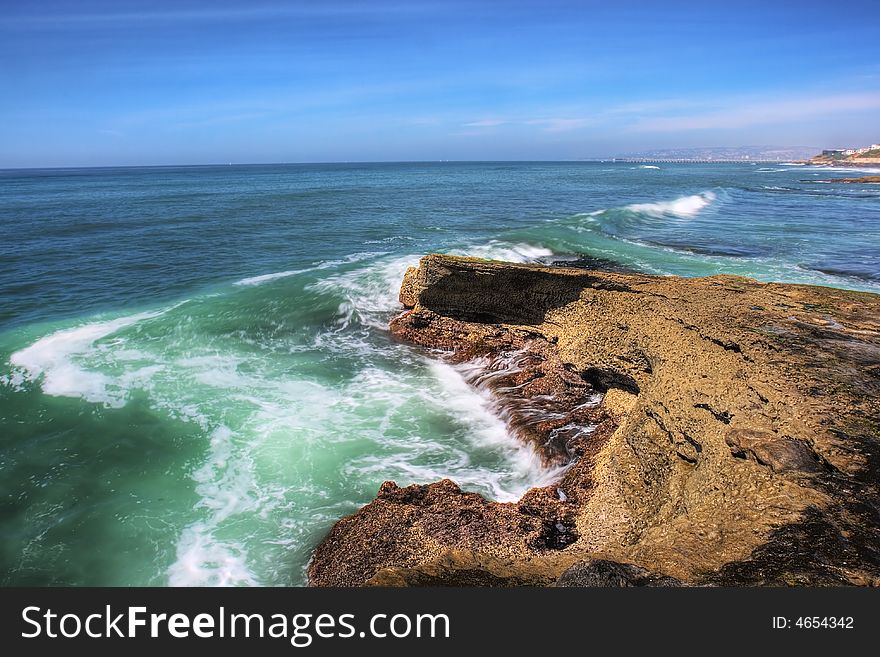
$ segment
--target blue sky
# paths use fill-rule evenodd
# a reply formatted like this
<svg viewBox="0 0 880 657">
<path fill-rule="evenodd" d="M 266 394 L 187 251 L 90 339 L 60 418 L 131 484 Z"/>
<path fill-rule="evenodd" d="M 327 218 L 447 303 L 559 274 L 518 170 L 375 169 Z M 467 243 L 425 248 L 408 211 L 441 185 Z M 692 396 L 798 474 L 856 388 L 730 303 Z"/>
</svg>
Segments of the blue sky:
<svg viewBox="0 0 880 657">
<path fill-rule="evenodd" d="M 472 159 L 576 159 L 671 147 L 758 145 L 836 146 L 880 141 L 880 2 L 702 2 L 560 1 L 520 2 L 359 0 L 166 2 L 1 0 L 0 21 L 0 167 L 202 163 Z"/>
</svg>

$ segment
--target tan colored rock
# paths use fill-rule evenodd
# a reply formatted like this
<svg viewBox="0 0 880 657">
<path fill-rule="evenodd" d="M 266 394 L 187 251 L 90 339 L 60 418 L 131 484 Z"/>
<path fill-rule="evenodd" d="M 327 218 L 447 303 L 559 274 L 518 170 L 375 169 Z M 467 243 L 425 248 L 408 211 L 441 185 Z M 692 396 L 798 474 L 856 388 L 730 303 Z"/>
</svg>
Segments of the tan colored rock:
<svg viewBox="0 0 880 657">
<path fill-rule="evenodd" d="M 880 297 L 871 294 L 800 285 L 766 284 L 734 276 L 687 279 L 554 268 L 433 255 L 406 273 L 400 300 L 409 310 L 391 323 L 393 332 L 410 342 L 448 350 L 454 360 L 516 352 L 523 363 L 514 385 L 499 386 L 499 400 L 510 408 L 514 433 L 537 446 L 548 461 L 573 460 L 558 485 L 530 491 L 517 504 L 500 504 L 460 490 L 450 481 L 404 488 L 385 483 L 377 499 L 352 516 L 339 521 L 316 551 L 309 573 L 312 585 L 411 584 L 549 585 L 574 564 L 594 560 L 617 562 L 690 583 L 755 584 L 880 584 Z M 551 405 L 558 422 L 532 422 L 516 410 L 538 400 Z M 605 393 L 601 407 L 583 409 L 583 399 L 597 391 Z M 565 428 L 579 423 L 595 428 L 585 435 Z"/>
</svg>

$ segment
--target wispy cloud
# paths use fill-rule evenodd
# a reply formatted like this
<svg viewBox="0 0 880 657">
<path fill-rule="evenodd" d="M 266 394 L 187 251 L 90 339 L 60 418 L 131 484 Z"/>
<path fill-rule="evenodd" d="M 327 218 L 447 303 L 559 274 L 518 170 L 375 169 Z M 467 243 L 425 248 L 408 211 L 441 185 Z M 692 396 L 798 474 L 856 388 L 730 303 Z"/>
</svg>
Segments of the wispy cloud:
<svg viewBox="0 0 880 657">
<path fill-rule="evenodd" d="M 556 115 L 532 117 L 522 116 L 486 118 L 469 121 L 461 124 L 468 131 L 455 134 L 459 136 L 479 136 L 498 126 L 532 127 L 548 133 L 570 132 L 587 128 L 598 129 L 605 127 L 619 132 L 642 133 L 686 133 L 698 131 L 747 129 L 756 126 L 792 123 L 826 117 L 844 116 L 854 113 L 880 110 L 880 92 L 806 92 L 794 95 L 780 91 L 778 96 L 700 97 L 645 99 L 603 107 L 559 107 Z"/>
<path fill-rule="evenodd" d="M 722 110 L 716 107 L 669 116 L 657 116 L 640 118 L 630 127 L 634 130 L 648 132 L 674 132 L 719 129 L 736 129 L 838 115 L 869 110 L 880 109 L 880 92 L 865 93 L 851 93 L 832 95 L 819 95 L 791 99 L 741 100 L 730 100 Z"/>
<path fill-rule="evenodd" d="M 592 118 L 569 118 L 553 117 L 543 118 L 492 119 L 484 119 L 472 121 L 462 124 L 462 127 L 469 128 L 492 128 L 504 125 L 534 126 L 543 128 L 547 132 L 561 132 L 573 130 L 587 126 L 594 122 Z M 481 134 L 478 132 L 474 131 L 466 134 Z"/>
<path fill-rule="evenodd" d="M 483 119 L 481 120 L 464 123 L 462 127 L 475 128 L 482 128 L 495 127 L 510 123 L 510 121 L 501 119 Z"/>
</svg>

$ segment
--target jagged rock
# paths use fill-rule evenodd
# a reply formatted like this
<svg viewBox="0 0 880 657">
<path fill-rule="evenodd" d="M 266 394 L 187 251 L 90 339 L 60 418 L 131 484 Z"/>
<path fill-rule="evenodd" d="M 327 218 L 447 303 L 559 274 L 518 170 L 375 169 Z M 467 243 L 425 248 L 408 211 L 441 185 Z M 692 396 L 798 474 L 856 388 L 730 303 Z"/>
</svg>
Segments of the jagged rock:
<svg viewBox="0 0 880 657">
<path fill-rule="evenodd" d="M 549 463 L 572 462 L 557 485 L 530 491 L 516 504 L 501 504 L 461 490 L 449 481 L 403 488 L 385 484 L 376 500 L 337 523 L 316 551 L 309 570 L 312 585 L 410 584 L 551 585 L 573 564 L 598 559 L 632 565 L 691 584 L 879 584 L 880 573 L 880 296 L 804 285 L 765 284 L 732 275 L 689 279 L 503 263 L 431 254 L 407 273 L 400 292 L 405 312 L 390 325 L 398 338 L 443 351 L 450 360 L 518 358 L 517 372 L 504 373 L 493 393 L 508 410 L 514 435 L 533 444 Z M 525 411 L 538 404 L 548 412 L 537 421 Z M 605 395 L 598 408 L 582 402 L 597 392 Z M 587 433 L 570 428 L 589 424 Z"/>
</svg>

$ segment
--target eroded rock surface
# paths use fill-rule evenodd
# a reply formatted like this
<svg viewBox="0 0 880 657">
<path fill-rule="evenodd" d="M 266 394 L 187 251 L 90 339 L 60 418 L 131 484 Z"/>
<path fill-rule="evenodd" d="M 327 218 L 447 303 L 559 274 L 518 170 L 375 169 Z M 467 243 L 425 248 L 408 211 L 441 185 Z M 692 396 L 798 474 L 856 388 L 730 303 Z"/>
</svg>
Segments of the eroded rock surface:
<svg viewBox="0 0 880 657">
<path fill-rule="evenodd" d="M 650 572 L 637 566 L 598 559 L 591 559 L 574 564 L 561 574 L 555 585 L 560 587 L 678 587 L 683 586 L 680 581 L 670 577 Z"/>
<path fill-rule="evenodd" d="M 871 294 L 800 285 L 768 284 L 733 276 L 687 279 L 504 263 L 431 254 L 405 275 L 400 298 L 407 311 L 392 322 L 392 331 L 402 339 L 445 352 L 437 356 L 484 366 L 497 399 L 508 411 L 512 431 L 536 447 L 548 463 L 572 463 L 556 486 L 531 490 L 517 503 L 498 503 L 461 490 L 450 480 L 402 488 L 386 481 L 375 501 L 337 523 L 316 551 L 309 570 L 312 585 L 552 585 L 567 571 L 601 583 L 603 577 L 685 584 L 879 584 L 880 571 L 880 297 Z"/>
</svg>

